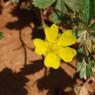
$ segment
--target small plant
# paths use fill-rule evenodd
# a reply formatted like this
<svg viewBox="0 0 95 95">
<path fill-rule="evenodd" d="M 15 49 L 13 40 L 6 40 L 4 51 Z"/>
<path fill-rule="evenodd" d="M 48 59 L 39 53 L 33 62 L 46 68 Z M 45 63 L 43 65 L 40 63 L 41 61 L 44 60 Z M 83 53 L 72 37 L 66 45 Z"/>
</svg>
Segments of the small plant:
<svg viewBox="0 0 95 95">
<path fill-rule="evenodd" d="M 83 78 L 85 79 L 93 75 L 93 71 L 92 70 L 95 64 L 95 58 L 93 57 L 95 53 L 95 0 L 54 0 L 28 0 L 29 2 L 31 1 L 31 6 L 38 10 L 40 13 L 41 20 L 39 21 L 42 21 L 42 26 L 47 25 L 46 21 L 53 23 L 55 23 L 50 27 L 46 26 L 44 27 L 45 35 L 45 41 L 37 38 L 35 40 L 34 38 L 35 52 L 39 55 L 43 55 L 45 58 L 44 62 L 45 66 L 54 68 L 55 69 L 59 68 L 61 59 L 66 62 L 71 62 L 76 55 L 77 53 L 77 73 L 78 71 L 81 79 Z M 70 47 L 70 46 L 74 44 L 77 45 L 77 49 L 76 50 Z M 19 3 L 20 0 L 9 0 L 11 1 Z M 59 29 L 61 26 L 61 32 L 64 32 L 61 34 L 59 33 Z M 72 33 L 73 30 L 75 35 L 75 37 Z"/>
<path fill-rule="evenodd" d="M 34 40 L 34 44 L 36 48 L 35 47 L 35 52 L 39 55 L 44 55 L 45 57 L 44 63 L 46 67 L 51 67 L 55 69 L 58 69 L 59 68 L 61 59 L 65 61 L 66 62 L 71 62 L 73 58 L 77 53 L 76 50 L 70 47 L 68 47 L 76 43 L 77 41 L 76 37 L 73 36 L 72 31 L 73 30 L 66 30 L 62 32 L 64 33 L 60 34 L 59 35 L 58 25 L 57 27 L 54 23 L 51 27 L 47 27 L 47 25 L 44 30 L 45 30 L 45 37 L 46 35 L 45 41 L 42 40 L 37 38 L 35 39 Z"/>
<path fill-rule="evenodd" d="M 69 47 L 64 47 L 71 49 L 66 51 L 69 51 L 67 52 L 60 51 L 60 55 L 58 51 L 58 53 L 60 58 L 64 60 L 66 62 L 70 62 L 76 54 L 76 51 L 77 53 L 77 72 L 79 72 L 79 75 L 82 80 L 82 78 L 87 79 L 85 78 L 89 77 L 93 75 L 92 67 L 93 68 L 95 64 L 95 61 L 93 56 L 95 49 L 94 44 L 95 46 L 95 34 L 94 36 L 95 28 L 95 20 L 94 23 L 91 23 L 91 22 L 95 16 L 94 11 L 95 13 L 95 1 L 93 0 L 72 0 L 74 1 L 66 0 L 52 0 L 52 2 L 48 0 L 33 0 L 33 5 L 36 7 L 40 8 L 42 10 L 43 8 L 43 12 L 47 10 L 47 11 L 51 9 L 53 11 L 51 11 L 49 16 L 49 20 L 58 25 L 63 27 L 62 29 L 66 28 L 67 30 L 66 32 L 64 31 L 59 38 L 59 40 L 61 36 L 64 35 L 63 40 L 60 42 L 64 45 L 62 46 L 65 46 L 64 43 L 69 43 L 67 42 L 71 43 L 66 45 L 67 46 L 72 45 L 76 43 L 76 38 L 72 36 L 68 37 L 65 35 L 63 34 L 67 33 L 69 34 L 72 30 L 75 31 L 75 34 L 77 38 L 77 45 L 78 49 L 76 50 L 75 55 L 73 52 L 71 56 L 71 54 L 70 51 L 74 50 Z M 50 66 L 50 61 L 51 59 L 48 59 L 49 61 L 45 61 L 44 62 L 47 67 L 52 67 L 54 66 Z M 72 59 L 71 60 L 67 60 L 68 56 Z M 53 33 L 55 33 L 55 30 L 52 30 Z M 68 31 L 68 30 L 69 28 L 73 29 Z M 54 34 L 50 34 L 52 39 L 52 35 Z M 59 66 L 60 65 L 57 65 L 57 69 Z M 35 44 L 36 48 L 38 47 Z M 48 58 L 46 57 L 45 59 L 45 60 Z M 48 55 L 43 55 L 45 56 L 47 56 Z M 75 39 L 75 41 L 74 41 L 73 39 Z M 75 42 L 73 43 L 72 43 L 73 41 Z M 53 44 L 52 47 L 54 47 Z M 50 31 L 49 29 L 48 32 Z M 47 40 L 47 35 L 46 38 Z M 53 61 L 52 63 L 54 63 Z"/>
</svg>

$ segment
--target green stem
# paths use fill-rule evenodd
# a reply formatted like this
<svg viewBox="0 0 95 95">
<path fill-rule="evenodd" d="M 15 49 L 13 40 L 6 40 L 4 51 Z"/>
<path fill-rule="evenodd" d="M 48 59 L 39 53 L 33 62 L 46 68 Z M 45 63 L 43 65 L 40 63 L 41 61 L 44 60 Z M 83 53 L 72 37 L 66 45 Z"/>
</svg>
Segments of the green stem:
<svg viewBox="0 0 95 95">
<path fill-rule="evenodd" d="M 41 22 L 43 29 L 45 25 L 43 13 L 43 12 L 42 8 L 40 11 L 41 18 Z"/>
</svg>

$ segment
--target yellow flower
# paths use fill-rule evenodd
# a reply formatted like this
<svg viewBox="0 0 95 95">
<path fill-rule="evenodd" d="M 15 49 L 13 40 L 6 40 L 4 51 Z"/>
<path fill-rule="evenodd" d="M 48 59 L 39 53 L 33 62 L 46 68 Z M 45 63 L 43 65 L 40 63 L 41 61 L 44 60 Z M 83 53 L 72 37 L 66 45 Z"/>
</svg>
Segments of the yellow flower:
<svg viewBox="0 0 95 95">
<path fill-rule="evenodd" d="M 37 38 L 33 40 L 35 48 L 35 50 L 36 54 L 40 55 L 44 55 L 45 57 L 44 63 L 46 67 L 51 67 L 55 69 L 58 69 L 59 68 L 61 59 L 65 61 L 66 62 L 71 62 L 76 54 L 77 54 L 76 50 L 70 47 L 67 46 L 70 46 L 76 43 L 77 39 L 76 38 L 72 33 L 72 30 L 68 30 L 64 31 L 59 37 L 59 33 L 58 26 L 57 27 L 54 23 L 51 27 L 45 27 L 45 34 L 46 38 L 45 41 L 38 38 Z"/>
</svg>

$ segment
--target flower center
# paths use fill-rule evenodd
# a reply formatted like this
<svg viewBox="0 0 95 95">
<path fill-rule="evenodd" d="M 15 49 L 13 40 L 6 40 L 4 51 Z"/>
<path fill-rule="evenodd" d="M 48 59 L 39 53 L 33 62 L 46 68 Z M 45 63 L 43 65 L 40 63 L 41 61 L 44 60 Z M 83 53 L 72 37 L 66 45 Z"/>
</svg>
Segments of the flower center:
<svg viewBox="0 0 95 95">
<path fill-rule="evenodd" d="M 51 52 L 56 52 L 58 48 L 56 42 L 54 43 L 48 43 L 48 51 Z"/>
</svg>

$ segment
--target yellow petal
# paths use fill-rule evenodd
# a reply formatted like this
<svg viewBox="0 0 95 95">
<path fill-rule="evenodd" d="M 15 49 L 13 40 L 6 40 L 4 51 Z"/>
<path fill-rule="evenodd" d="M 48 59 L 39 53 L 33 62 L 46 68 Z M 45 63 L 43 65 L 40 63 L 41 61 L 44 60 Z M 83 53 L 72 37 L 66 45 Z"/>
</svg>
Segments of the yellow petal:
<svg viewBox="0 0 95 95">
<path fill-rule="evenodd" d="M 52 53 L 48 53 L 50 54 L 46 55 L 44 62 L 45 66 L 47 67 L 51 67 L 55 69 L 58 69 L 60 65 L 60 63 L 59 59 L 57 55 L 51 52 Z"/>
<path fill-rule="evenodd" d="M 47 50 L 47 43 L 46 42 L 42 40 L 37 38 L 38 39 L 34 39 L 33 41 L 35 48 L 35 52 L 39 55 L 45 54 Z"/>
<path fill-rule="evenodd" d="M 72 48 L 68 47 L 64 48 L 63 48 L 58 51 L 58 53 L 61 59 L 62 59 L 66 62 L 71 62 L 76 54 L 77 54 L 76 50 Z"/>
<path fill-rule="evenodd" d="M 77 40 L 75 36 L 72 34 L 72 30 L 67 30 L 65 31 L 64 31 L 62 35 L 60 37 L 58 41 L 58 45 L 61 46 L 67 46 L 75 44 Z"/>
<path fill-rule="evenodd" d="M 51 43 L 55 41 L 58 35 L 58 25 L 57 27 L 54 23 L 51 27 L 45 27 L 45 32 L 46 38 L 50 43 L 51 41 Z"/>
</svg>

